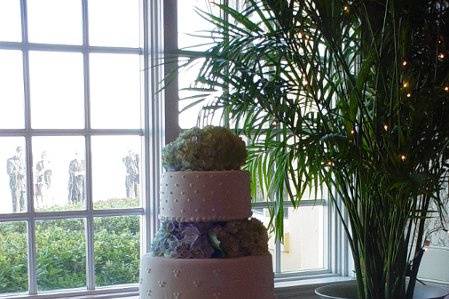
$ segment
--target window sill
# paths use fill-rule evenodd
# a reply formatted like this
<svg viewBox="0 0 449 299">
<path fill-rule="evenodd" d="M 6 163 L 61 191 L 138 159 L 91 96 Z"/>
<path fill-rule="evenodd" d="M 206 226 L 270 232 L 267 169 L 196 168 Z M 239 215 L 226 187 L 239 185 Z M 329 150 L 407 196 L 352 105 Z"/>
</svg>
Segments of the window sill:
<svg viewBox="0 0 449 299">
<path fill-rule="evenodd" d="M 318 275 L 315 277 L 300 278 L 299 280 L 295 280 L 283 281 L 275 282 L 275 293 L 278 299 L 296 298 L 307 299 L 313 299 L 317 298 L 314 292 L 315 289 L 320 286 L 332 283 L 344 282 L 347 281 L 352 280 L 352 278 L 339 276 L 329 274 L 327 275 Z M 140 298 L 137 296 L 132 296 L 130 297 L 126 296 L 120 297 L 112 297 L 115 298 L 138 299 Z M 81 299 L 86 299 L 84 298 L 78 298 Z"/>
<path fill-rule="evenodd" d="M 275 292 L 278 299 L 291 298 L 295 298 L 312 299 L 317 298 L 314 292 L 315 288 L 326 284 L 351 280 L 351 277 L 345 277 L 328 274 L 322 274 L 309 277 L 301 277 L 296 279 L 292 277 L 287 280 L 277 280 L 275 283 Z M 0 299 L 6 298 L 15 299 L 60 299 L 64 298 L 81 299 L 116 299 L 120 298 L 133 299 L 138 299 L 138 288 L 134 286 L 129 286 L 125 288 L 115 289 L 106 289 L 93 292 L 70 292 L 34 295 L 0 296 Z"/>
<path fill-rule="evenodd" d="M 275 292 L 278 299 L 291 298 L 313 299 L 318 298 L 315 294 L 314 291 L 317 287 L 328 284 L 348 281 L 354 278 L 340 276 L 329 274 L 324 275 L 318 275 L 305 278 L 297 279 L 299 280 L 279 281 L 275 282 Z"/>
</svg>

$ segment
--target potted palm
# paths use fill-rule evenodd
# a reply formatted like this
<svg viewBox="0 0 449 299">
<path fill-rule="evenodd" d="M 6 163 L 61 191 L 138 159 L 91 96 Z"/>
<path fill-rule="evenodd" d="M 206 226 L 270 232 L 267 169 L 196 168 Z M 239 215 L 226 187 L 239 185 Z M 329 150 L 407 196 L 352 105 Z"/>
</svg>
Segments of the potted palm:
<svg viewBox="0 0 449 299">
<path fill-rule="evenodd" d="M 353 255 L 358 298 L 413 299 L 418 270 L 425 243 L 425 220 L 430 217 L 439 217 L 443 208 L 442 191 L 447 180 L 449 131 L 449 65 L 448 61 L 449 21 L 448 1 L 389 0 L 245 0 L 243 8 L 238 10 L 228 5 L 219 5 L 228 17 L 224 18 L 200 12 L 218 28 L 212 32 L 213 41 L 207 51 L 188 58 L 187 66 L 199 59 L 202 66 L 193 89 L 202 93 L 194 96 L 196 101 L 206 100 L 211 93 L 218 93 L 217 97 L 206 105 L 206 114 L 224 111 L 235 128 L 250 139 L 247 167 L 259 192 L 272 203 L 273 223 L 278 236 L 282 237 L 283 202 L 287 197 L 296 207 L 307 190 L 318 192 L 318 186 L 325 185 L 330 191 L 330 198 L 341 218 Z"/>
</svg>

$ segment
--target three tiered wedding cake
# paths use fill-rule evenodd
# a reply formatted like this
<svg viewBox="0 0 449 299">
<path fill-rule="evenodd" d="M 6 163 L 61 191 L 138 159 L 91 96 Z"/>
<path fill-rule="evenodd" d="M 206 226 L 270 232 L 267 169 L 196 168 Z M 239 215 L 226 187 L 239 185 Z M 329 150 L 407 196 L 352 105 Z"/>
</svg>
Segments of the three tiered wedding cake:
<svg viewBox="0 0 449 299">
<path fill-rule="evenodd" d="M 173 143 L 168 145 L 164 150 L 163 162 L 167 172 L 163 174 L 161 181 L 160 211 L 161 225 L 152 243 L 151 252 L 142 257 L 141 264 L 140 298 L 207 299 L 211 298 L 232 299 L 274 299 L 272 260 L 267 246 L 268 238 L 266 230 L 262 223 L 251 217 L 250 190 L 249 174 L 239 169 L 246 157 L 246 150 L 243 141 L 226 129 L 217 127 L 207 127 L 203 129 L 195 128 L 185 132 Z"/>
</svg>

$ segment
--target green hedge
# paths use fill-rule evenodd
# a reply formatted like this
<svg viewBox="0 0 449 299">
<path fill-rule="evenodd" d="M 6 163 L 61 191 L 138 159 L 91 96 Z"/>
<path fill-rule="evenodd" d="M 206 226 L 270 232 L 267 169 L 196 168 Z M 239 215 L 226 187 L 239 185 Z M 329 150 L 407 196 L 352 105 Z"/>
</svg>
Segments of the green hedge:
<svg viewBox="0 0 449 299">
<path fill-rule="evenodd" d="M 25 291 L 27 288 L 27 268 L 26 245 L 25 235 L 26 231 L 26 225 L 23 223 L 10 223 L 4 224 L 0 223 L 0 293 L 20 291 Z"/>
<path fill-rule="evenodd" d="M 86 245 L 84 231 L 84 221 L 79 219 L 67 220 L 40 221 L 36 223 L 37 266 L 37 277 L 39 289 L 45 290 L 82 287 L 86 285 Z M 140 224 L 139 217 L 135 216 L 127 217 L 106 217 L 96 218 L 94 222 L 95 233 L 94 240 L 96 276 L 96 282 L 98 286 L 138 282 L 138 274 L 140 238 L 139 236 Z M 0 223 L 0 293 L 23 292 L 27 290 L 27 261 L 26 224 L 22 222 Z M 136 206 L 135 200 L 125 199 L 114 199 L 97 205 L 103 209 Z"/>
</svg>

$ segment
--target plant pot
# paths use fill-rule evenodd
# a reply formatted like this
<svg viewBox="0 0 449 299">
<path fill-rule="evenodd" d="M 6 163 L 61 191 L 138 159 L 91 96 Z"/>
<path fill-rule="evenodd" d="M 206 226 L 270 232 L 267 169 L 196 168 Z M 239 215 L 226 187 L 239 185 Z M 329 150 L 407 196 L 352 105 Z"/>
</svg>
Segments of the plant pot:
<svg viewBox="0 0 449 299">
<path fill-rule="evenodd" d="M 350 281 L 352 282 L 339 283 L 323 286 L 315 289 L 315 293 L 322 299 L 357 299 L 357 287 L 355 281 Z M 416 299 L 443 299 L 449 294 L 449 290 L 438 286 L 433 286 L 423 285 L 417 282 L 413 298 Z"/>
</svg>

